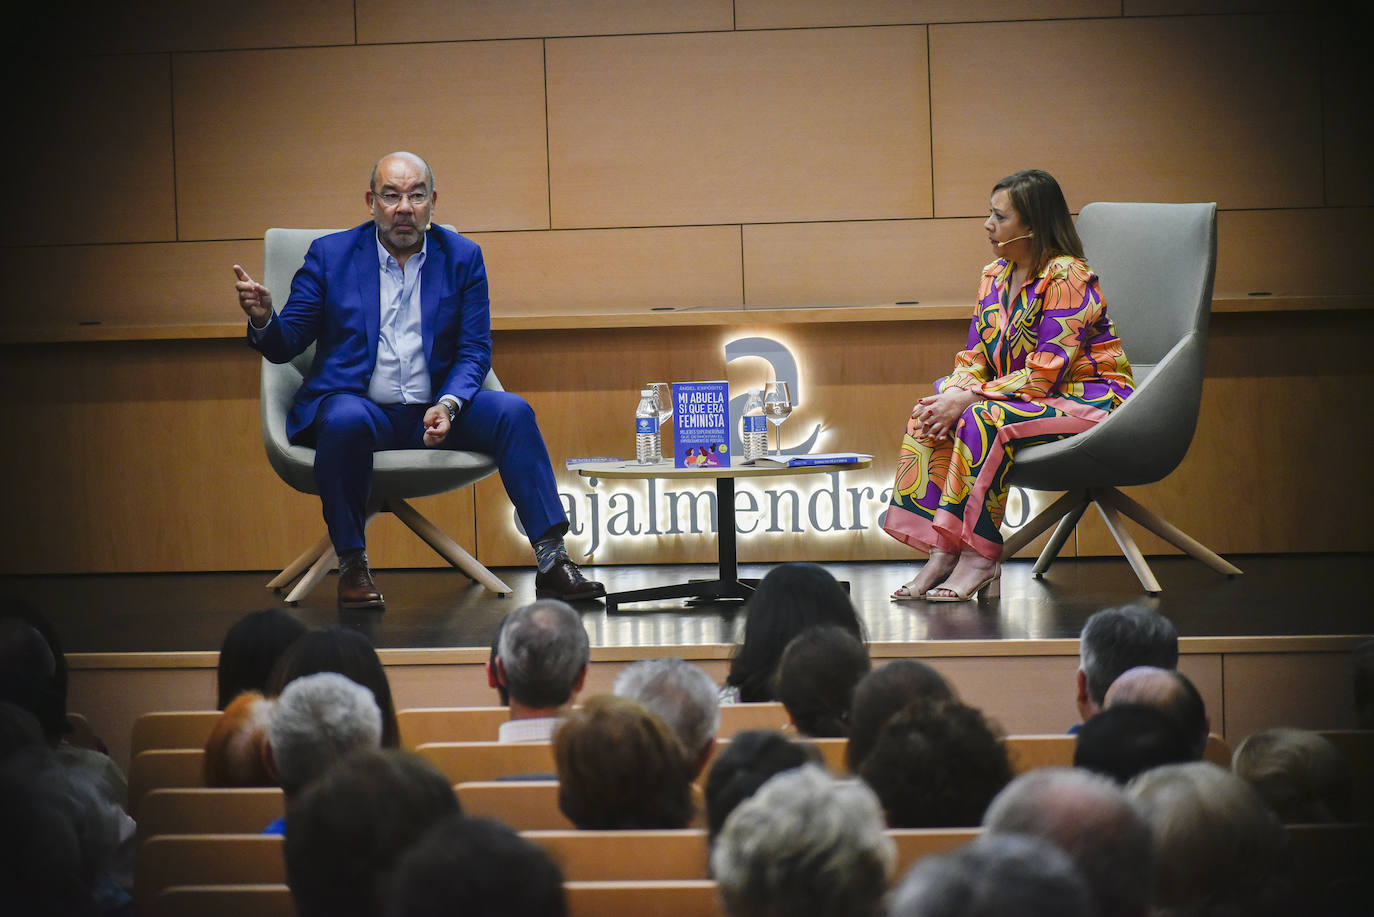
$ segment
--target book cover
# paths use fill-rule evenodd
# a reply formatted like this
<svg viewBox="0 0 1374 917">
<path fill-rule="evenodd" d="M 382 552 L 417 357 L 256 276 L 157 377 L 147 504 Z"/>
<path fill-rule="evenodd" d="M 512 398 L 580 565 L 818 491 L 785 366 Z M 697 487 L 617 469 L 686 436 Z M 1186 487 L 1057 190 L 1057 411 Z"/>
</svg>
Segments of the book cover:
<svg viewBox="0 0 1374 917">
<path fill-rule="evenodd" d="M 760 466 L 789 467 L 801 467 L 821 465 L 829 465 L 852 464 L 871 459 L 871 455 L 854 453 L 813 453 L 800 455 L 762 456 L 748 463 Z"/>
<path fill-rule="evenodd" d="M 674 465 L 679 468 L 720 467 L 730 465 L 728 418 L 729 384 L 725 381 L 704 381 L 700 382 L 678 382 L 672 384 L 674 400 Z"/>
</svg>

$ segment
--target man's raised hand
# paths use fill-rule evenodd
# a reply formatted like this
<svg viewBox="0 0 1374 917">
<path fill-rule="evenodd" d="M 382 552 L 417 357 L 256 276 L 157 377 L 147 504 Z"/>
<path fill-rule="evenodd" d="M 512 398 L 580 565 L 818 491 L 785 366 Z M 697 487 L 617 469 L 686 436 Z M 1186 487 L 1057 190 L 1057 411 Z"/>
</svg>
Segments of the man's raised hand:
<svg viewBox="0 0 1374 917">
<path fill-rule="evenodd" d="M 271 294 L 266 288 L 252 279 L 240 265 L 234 264 L 233 269 L 237 278 L 235 285 L 241 307 L 253 324 L 258 327 L 265 325 L 273 311 Z"/>
</svg>

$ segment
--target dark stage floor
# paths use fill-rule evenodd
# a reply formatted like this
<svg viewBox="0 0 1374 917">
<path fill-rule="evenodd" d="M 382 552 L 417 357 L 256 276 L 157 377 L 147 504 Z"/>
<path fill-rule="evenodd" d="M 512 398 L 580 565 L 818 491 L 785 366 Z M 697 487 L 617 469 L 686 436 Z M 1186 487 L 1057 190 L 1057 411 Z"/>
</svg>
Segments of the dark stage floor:
<svg viewBox="0 0 1374 917">
<path fill-rule="evenodd" d="M 1165 592 L 1155 598 L 1144 594 L 1124 559 L 1060 560 L 1041 581 L 1031 577 L 1031 560 L 1007 564 L 1000 598 L 973 603 L 937 605 L 888 601 L 889 591 L 909 577 L 914 565 L 885 562 L 823 564 L 838 578 L 850 581 L 853 599 L 874 641 L 1075 638 L 1086 616 L 1104 607 L 1140 601 L 1171 617 L 1182 636 L 1322 635 L 1374 633 L 1374 608 L 1365 579 L 1374 568 L 1374 554 L 1232 556 L 1245 575 L 1228 580 L 1189 558 L 1175 557 L 1150 559 Z M 246 611 L 281 603 L 265 586 L 271 572 L 227 573 L 0 577 L 0 592 L 28 598 L 51 616 L 69 653 L 214 651 L 228 627 Z M 502 600 L 451 570 L 382 570 L 377 579 L 389 602 L 385 615 L 363 614 L 346 622 L 370 632 L 378 648 L 449 648 L 487 645 L 495 624 L 507 611 L 534 598 L 533 568 L 505 568 L 495 571 L 516 591 Z M 738 607 L 629 606 L 609 615 L 599 601 L 581 604 L 593 646 L 732 643 L 741 616 Z M 713 565 L 586 567 L 588 575 L 619 591 L 715 576 Z M 316 627 L 338 622 L 332 575 L 293 611 L 305 622 Z M 741 576 L 762 577 L 770 565 L 741 565 Z"/>
</svg>

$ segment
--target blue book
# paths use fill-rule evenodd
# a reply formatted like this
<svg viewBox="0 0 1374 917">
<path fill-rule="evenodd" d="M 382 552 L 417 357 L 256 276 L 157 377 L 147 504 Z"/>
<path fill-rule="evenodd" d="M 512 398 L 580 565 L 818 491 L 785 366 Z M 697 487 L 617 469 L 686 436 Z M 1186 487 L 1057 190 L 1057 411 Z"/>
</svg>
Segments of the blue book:
<svg viewBox="0 0 1374 917">
<path fill-rule="evenodd" d="M 801 467 L 823 465 L 829 465 L 852 464 L 871 459 L 871 455 L 852 453 L 813 453 L 800 455 L 763 456 L 746 463 L 760 466 L 789 467 Z"/>
<path fill-rule="evenodd" d="M 728 417 L 729 390 L 727 381 L 706 381 L 702 382 L 678 382 L 672 384 L 674 400 L 674 465 L 679 468 L 727 467 L 730 463 Z"/>
</svg>

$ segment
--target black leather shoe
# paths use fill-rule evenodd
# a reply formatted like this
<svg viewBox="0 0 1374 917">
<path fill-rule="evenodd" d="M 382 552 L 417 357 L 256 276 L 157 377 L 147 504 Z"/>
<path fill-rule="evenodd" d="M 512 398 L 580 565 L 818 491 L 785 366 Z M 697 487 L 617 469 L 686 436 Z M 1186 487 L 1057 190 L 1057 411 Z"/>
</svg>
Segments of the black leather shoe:
<svg viewBox="0 0 1374 917">
<path fill-rule="evenodd" d="M 339 558 L 338 606 L 342 609 L 361 609 L 384 608 L 384 598 L 376 587 L 371 576 L 365 552 L 359 551 Z"/>
<path fill-rule="evenodd" d="M 607 595 L 603 583 L 587 580 L 577 566 L 565 555 L 560 557 L 548 571 L 537 573 L 535 583 L 537 596 L 541 598 L 555 598 L 567 601 L 574 601 L 599 598 Z"/>
</svg>

